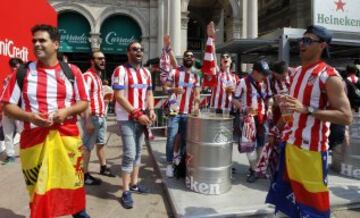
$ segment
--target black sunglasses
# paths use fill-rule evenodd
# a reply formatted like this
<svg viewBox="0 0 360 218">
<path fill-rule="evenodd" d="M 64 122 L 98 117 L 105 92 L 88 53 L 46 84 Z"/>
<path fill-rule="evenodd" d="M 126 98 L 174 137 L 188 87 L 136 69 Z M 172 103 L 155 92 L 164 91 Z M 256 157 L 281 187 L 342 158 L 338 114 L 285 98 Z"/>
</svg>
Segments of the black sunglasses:
<svg viewBox="0 0 360 218">
<path fill-rule="evenodd" d="M 131 50 L 135 52 L 144 52 L 144 48 L 132 47 Z"/>
<path fill-rule="evenodd" d="M 315 40 L 311 38 L 307 37 L 302 37 L 304 38 L 299 39 L 299 43 L 301 43 L 306 46 L 308 46 L 312 44 L 313 43 L 320 43 L 323 41 L 319 40 Z"/>
<path fill-rule="evenodd" d="M 223 55 L 220 57 L 226 59 L 229 58 L 231 57 L 228 55 Z"/>
</svg>

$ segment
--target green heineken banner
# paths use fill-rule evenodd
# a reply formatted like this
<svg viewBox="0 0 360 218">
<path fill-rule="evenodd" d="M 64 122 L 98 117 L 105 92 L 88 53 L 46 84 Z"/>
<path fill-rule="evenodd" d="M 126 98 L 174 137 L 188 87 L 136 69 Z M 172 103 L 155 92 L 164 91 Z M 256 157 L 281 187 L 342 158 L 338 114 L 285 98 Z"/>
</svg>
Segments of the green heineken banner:
<svg viewBox="0 0 360 218">
<path fill-rule="evenodd" d="M 86 18 L 79 14 L 71 12 L 66 12 L 68 13 L 63 13 L 58 16 L 58 27 L 60 34 L 60 45 L 59 52 L 77 52 L 81 53 L 82 52 L 86 53 L 91 51 L 91 46 L 89 40 L 90 26 Z"/>
<path fill-rule="evenodd" d="M 141 30 L 137 23 L 131 18 L 127 16 L 117 15 L 118 16 L 113 16 L 105 20 L 102 26 L 100 31 L 102 40 L 101 49 L 104 53 L 119 54 L 126 54 L 126 50 L 127 46 L 131 41 L 136 40 L 141 40 Z"/>
<path fill-rule="evenodd" d="M 359 14 L 360 6 L 360 0 L 312 0 L 313 16 L 313 23 L 319 25 L 323 26 L 327 28 L 336 31 L 351 32 L 360 33 L 360 12 Z"/>
</svg>

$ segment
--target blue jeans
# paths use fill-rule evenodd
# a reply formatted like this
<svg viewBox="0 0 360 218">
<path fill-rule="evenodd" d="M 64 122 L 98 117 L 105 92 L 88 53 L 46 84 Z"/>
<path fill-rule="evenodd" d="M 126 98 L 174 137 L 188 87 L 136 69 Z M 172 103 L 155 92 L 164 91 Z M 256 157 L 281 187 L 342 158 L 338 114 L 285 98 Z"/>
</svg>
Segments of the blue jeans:
<svg viewBox="0 0 360 218">
<path fill-rule="evenodd" d="M 83 138 L 82 136 L 83 143 L 85 147 L 88 151 L 92 150 L 95 144 L 103 145 L 105 144 L 106 128 L 107 130 L 106 118 L 104 117 L 93 116 L 92 115 L 91 120 L 95 128 L 95 130 L 90 136 L 86 130 L 85 119 L 82 119 L 81 124 L 82 124 L 83 132 Z"/>
<path fill-rule="evenodd" d="M 75 214 L 73 214 L 73 218 L 90 218 L 90 217 L 86 212 L 86 210 L 83 210 Z"/>
<path fill-rule="evenodd" d="M 182 115 L 170 116 L 168 120 L 167 131 L 166 153 L 166 158 L 168 163 L 172 163 L 173 159 L 173 149 L 175 140 L 177 133 L 179 133 L 181 137 L 180 149 L 180 153 L 182 156 L 185 152 L 186 142 L 186 134 L 188 115 L 186 114 L 180 114 Z"/>
<path fill-rule="evenodd" d="M 123 144 L 123 152 L 122 167 L 122 171 L 129 173 L 133 171 L 134 166 L 139 166 L 141 162 L 141 147 L 144 141 L 144 132 L 145 126 L 144 126 L 140 124 L 135 121 L 130 120 L 128 121 L 118 121 L 121 136 Z"/>
</svg>

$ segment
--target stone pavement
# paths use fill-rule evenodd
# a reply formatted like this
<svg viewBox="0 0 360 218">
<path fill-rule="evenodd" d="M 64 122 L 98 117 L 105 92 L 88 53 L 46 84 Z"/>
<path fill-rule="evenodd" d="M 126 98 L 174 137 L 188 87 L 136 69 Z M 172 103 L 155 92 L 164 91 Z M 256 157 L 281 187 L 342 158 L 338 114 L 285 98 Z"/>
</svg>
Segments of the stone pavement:
<svg viewBox="0 0 360 218">
<path fill-rule="evenodd" d="M 116 133 L 117 128 L 114 117 L 110 117 L 109 121 L 107 147 L 106 153 L 108 158 L 108 162 L 112 170 L 117 174 L 116 178 L 103 177 L 99 175 L 99 166 L 95 152 L 93 150 L 90 166 L 90 170 L 93 174 L 93 176 L 101 178 L 104 182 L 99 186 L 86 186 L 87 198 L 87 210 L 92 218 L 111 218 L 130 217 L 139 218 L 143 217 L 152 218 L 167 217 L 171 216 L 171 212 L 162 183 L 158 173 L 153 169 L 154 163 L 145 146 L 143 148 L 142 162 L 143 162 L 140 173 L 141 178 L 141 182 L 150 188 L 151 193 L 147 195 L 142 195 L 134 194 L 133 197 L 135 202 L 133 210 L 122 209 L 119 199 L 122 193 L 120 190 L 121 186 L 120 171 L 122 149 L 120 137 Z M 0 218 L 20 218 L 29 217 L 28 200 L 28 195 L 25 189 L 25 185 L 20 166 L 20 161 L 17 157 L 16 163 L 3 166 L 0 160 Z M 1 160 L 5 157 L 2 153 Z"/>
<path fill-rule="evenodd" d="M 260 217 L 271 216 L 272 209 L 263 204 L 264 198 L 267 188 L 267 180 L 261 180 L 257 183 L 249 185 L 245 181 L 246 161 L 242 160 L 233 163 L 236 170 L 232 183 L 233 187 L 230 192 L 219 196 L 208 196 L 191 192 L 186 189 L 183 181 L 174 179 L 163 179 L 159 172 L 163 173 L 165 144 L 164 138 L 158 137 L 151 144 L 152 153 L 144 146 L 142 155 L 143 161 L 140 174 L 142 182 L 151 189 L 151 193 L 147 195 L 134 195 L 135 204 L 133 209 L 129 210 L 123 209 L 119 202 L 121 194 L 120 166 L 121 162 L 121 139 L 116 133 L 117 127 L 113 116 L 109 116 L 109 122 L 107 148 L 108 162 L 112 170 L 118 175 L 115 179 L 98 175 L 99 167 L 95 152 L 93 152 L 90 166 L 90 170 L 94 176 L 101 178 L 103 182 L 101 186 L 86 187 L 87 195 L 87 209 L 92 218 L 114 218 L 127 217 L 134 218 L 151 217 L 155 218 L 172 217 L 203 217 L 207 216 L 218 217 L 234 217 L 239 216 L 238 211 L 242 208 L 242 216 L 248 216 L 255 213 Z M 0 164 L 0 218 L 23 218 L 29 216 L 28 199 L 18 157 L 16 163 L 4 166 Z M 360 212 L 356 210 L 349 210 L 348 207 L 358 206 L 356 202 L 360 202 L 360 181 L 340 177 L 330 176 L 330 188 L 333 192 L 332 198 L 337 198 L 341 202 L 333 213 L 333 217 L 344 218 L 360 217 Z M 217 207 L 225 202 L 227 195 L 232 195 L 231 203 L 222 209 Z M 332 183 L 333 177 L 338 179 L 336 183 Z M 1 154 L 1 161 L 5 157 Z M 234 152 L 236 156 L 242 157 Z M 153 156 L 157 159 L 155 163 Z M 241 187 L 238 191 L 236 187 Z"/>
</svg>

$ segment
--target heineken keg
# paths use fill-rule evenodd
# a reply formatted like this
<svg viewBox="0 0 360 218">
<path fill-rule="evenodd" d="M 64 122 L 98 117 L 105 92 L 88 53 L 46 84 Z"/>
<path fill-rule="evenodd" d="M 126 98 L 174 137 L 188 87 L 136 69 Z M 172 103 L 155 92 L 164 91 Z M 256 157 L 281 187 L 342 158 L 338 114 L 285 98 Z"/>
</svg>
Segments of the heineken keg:
<svg viewBox="0 0 360 218">
<path fill-rule="evenodd" d="M 349 131 L 350 139 L 350 146 L 338 145 L 333 152 L 332 168 L 337 172 L 345 176 L 360 179 L 360 146 L 359 148 L 360 140 L 360 113 L 353 113 L 353 119 L 352 123 L 349 128 L 350 132 Z"/>
<path fill-rule="evenodd" d="M 189 115 L 187 129 L 187 140 L 186 150 L 187 154 L 186 163 L 187 168 L 186 177 L 186 184 L 188 188 L 195 192 L 211 195 L 221 194 L 231 190 L 231 175 L 232 157 L 233 125 L 233 117 L 220 114 L 210 113 L 201 113 L 201 115 L 197 117 Z"/>
</svg>

